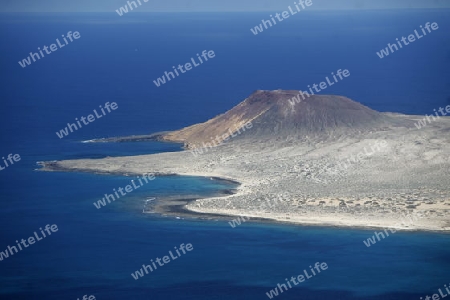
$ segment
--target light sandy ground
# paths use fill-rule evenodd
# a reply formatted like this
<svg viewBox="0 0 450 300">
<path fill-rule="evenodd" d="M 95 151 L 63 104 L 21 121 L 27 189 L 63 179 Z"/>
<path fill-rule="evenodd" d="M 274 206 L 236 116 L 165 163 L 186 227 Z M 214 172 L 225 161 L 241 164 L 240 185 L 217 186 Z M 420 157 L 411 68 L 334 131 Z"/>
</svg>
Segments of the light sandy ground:
<svg viewBox="0 0 450 300">
<path fill-rule="evenodd" d="M 74 160 L 45 164 L 45 171 L 58 169 L 128 174 L 133 173 L 140 174 L 150 172 L 211 177 L 215 176 L 235 180 L 241 183 L 236 194 L 217 198 L 201 199 L 189 204 L 187 208 L 195 212 L 257 217 L 299 224 L 310 224 L 340 226 L 395 228 L 418 230 L 450 231 L 450 171 L 450 118 L 442 118 L 419 130 L 415 128 L 390 128 L 348 137 L 335 137 L 327 139 L 319 139 L 312 137 L 290 137 L 279 140 L 253 140 L 248 137 L 234 140 L 209 150 L 203 154 L 195 156 L 189 151 L 129 157 L 108 158 L 95 160 Z M 403 221 L 402 215 L 421 215 L 420 219 L 410 222 Z M 348 158 L 361 152 L 365 154 L 355 161 L 348 162 Z M 417 120 L 419 116 L 398 115 L 397 118 Z M 384 142 L 385 147 L 369 151 L 376 145 Z M 346 162 L 346 168 L 338 162 Z M 330 172 L 332 165 L 336 172 Z"/>
</svg>

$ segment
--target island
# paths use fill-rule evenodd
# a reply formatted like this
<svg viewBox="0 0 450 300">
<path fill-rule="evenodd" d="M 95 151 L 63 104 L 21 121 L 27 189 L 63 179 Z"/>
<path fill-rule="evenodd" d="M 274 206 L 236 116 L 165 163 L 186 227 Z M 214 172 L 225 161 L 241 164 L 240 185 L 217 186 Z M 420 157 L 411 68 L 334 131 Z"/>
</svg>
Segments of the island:
<svg viewBox="0 0 450 300">
<path fill-rule="evenodd" d="M 110 142 L 152 140 L 183 143 L 184 151 L 127 157 L 115 157 L 42 162 L 42 171 L 76 171 L 121 174 L 135 174 L 152 173 L 162 175 L 174 174 L 220 178 L 240 183 L 235 192 L 186 202 L 183 208 L 194 215 L 221 216 L 230 219 L 240 217 L 257 220 L 266 220 L 304 225 L 374 228 L 393 228 L 404 230 L 450 231 L 450 175 L 450 117 L 439 116 L 417 127 L 425 117 L 421 116 L 378 112 L 348 98 L 334 95 L 313 95 L 301 98 L 296 90 L 279 90 L 269 91 L 257 90 L 232 109 L 205 122 L 174 131 L 143 136 L 116 138 L 96 142 Z M 248 125 L 246 130 L 216 144 L 211 143 L 216 138 Z M 410 222 L 401 221 L 409 218 Z"/>
</svg>

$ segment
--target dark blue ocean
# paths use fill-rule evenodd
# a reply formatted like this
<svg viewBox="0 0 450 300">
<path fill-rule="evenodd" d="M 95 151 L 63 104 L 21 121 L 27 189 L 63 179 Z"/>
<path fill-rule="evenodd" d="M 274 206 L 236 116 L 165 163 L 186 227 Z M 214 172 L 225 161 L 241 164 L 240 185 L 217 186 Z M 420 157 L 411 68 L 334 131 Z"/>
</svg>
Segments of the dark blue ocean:
<svg viewBox="0 0 450 300">
<path fill-rule="evenodd" d="M 149 133 L 176 129 L 209 119 L 233 107 L 257 89 L 306 89 L 308 84 L 319 83 L 338 69 L 349 69 L 351 76 L 327 89 L 324 93 L 343 95 L 377 110 L 414 114 L 431 114 L 433 109 L 450 104 L 450 11 L 413 10 L 409 11 L 303 12 L 255 36 L 249 31 L 270 13 L 200 14 L 146 14 L 135 12 L 120 17 L 116 14 L 0 14 L 1 115 L 0 156 L 18 153 L 23 159 L 0 172 L 0 252 L 48 224 L 57 224 L 59 231 L 0 262 L 0 299 L 75 299 L 92 294 L 98 299 L 267 299 L 266 292 L 317 262 L 327 262 L 327 270 L 277 297 L 283 299 L 416 299 L 435 293 L 450 281 L 450 235 L 434 233 L 397 233 L 369 248 L 361 242 L 373 234 L 371 230 L 325 228 L 248 223 L 232 229 L 225 220 L 178 219 L 141 213 L 146 197 L 179 197 L 206 196 L 234 186 L 207 178 L 159 177 L 135 192 L 98 210 L 91 204 L 116 187 L 128 185 L 130 177 L 92 174 L 36 171 L 38 161 L 145 154 L 180 150 L 180 145 L 154 142 L 130 143 L 80 143 L 88 139 Z M 158 88 L 152 82 L 175 65 L 184 64 L 202 50 L 212 50 L 217 54 L 213 59 Z M 77 118 L 87 115 L 107 101 L 118 103 L 117 110 L 60 140 L 55 133 Z M 439 29 L 383 59 L 374 54 L 399 37 L 410 34 L 427 22 L 438 22 Z M 192 243 L 194 250 L 138 280 L 132 278 L 130 274 L 157 257 L 161 257 L 182 243 Z M 25 68 L 17 63 L 44 45 L 49 45 L 68 31 L 80 31 L 81 38 Z"/>
</svg>

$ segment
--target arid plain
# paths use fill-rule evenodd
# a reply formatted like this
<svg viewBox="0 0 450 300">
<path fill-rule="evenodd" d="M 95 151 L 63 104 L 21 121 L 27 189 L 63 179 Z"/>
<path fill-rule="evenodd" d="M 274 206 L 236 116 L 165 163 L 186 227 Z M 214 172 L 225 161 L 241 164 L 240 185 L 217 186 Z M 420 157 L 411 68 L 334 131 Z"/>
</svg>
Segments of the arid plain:
<svg viewBox="0 0 450 300">
<path fill-rule="evenodd" d="M 227 216 L 231 219 L 240 216 L 306 225 L 316 225 L 350 227 L 396 228 L 406 230 L 450 231 L 450 171 L 450 117 L 431 118 L 420 130 L 415 124 L 425 116 L 418 116 L 377 112 L 345 97 L 337 96 L 312 96 L 295 103 L 291 100 L 298 95 L 298 91 L 257 91 L 229 111 L 204 123 L 194 125 L 177 131 L 151 135 L 146 138 L 185 143 L 185 151 L 128 157 L 110 157 L 102 159 L 83 159 L 40 163 L 45 171 L 75 171 L 122 174 L 134 174 L 153 173 L 163 175 L 173 174 L 224 178 L 240 182 L 235 194 L 195 200 L 186 205 L 186 209 L 192 212 Z M 214 147 L 205 147 L 202 153 L 192 151 L 195 145 L 206 145 L 214 136 L 227 134 L 230 128 L 238 128 L 250 123 L 252 127 Z M 405 222 L 404 216 L 420 216 L 410 222 Z M 127 137 L 108 140 L 117 142 L 134 139 Z M 146 136 L 138 136 L 135 140 L 145 140 Z"/>
</svg>

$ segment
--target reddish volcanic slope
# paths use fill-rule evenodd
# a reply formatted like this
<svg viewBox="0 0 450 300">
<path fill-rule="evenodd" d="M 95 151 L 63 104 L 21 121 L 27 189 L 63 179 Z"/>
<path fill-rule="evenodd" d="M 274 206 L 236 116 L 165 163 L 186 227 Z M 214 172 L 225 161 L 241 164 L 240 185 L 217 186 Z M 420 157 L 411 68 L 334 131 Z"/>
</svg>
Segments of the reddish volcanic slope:
<svg viewBox="0 0 450 300">
<path fill-rule="evenodd" d="M 282 137 L 323 136 L 323 137 L 377 130 L 387 126 L 395 125 L 402 125 L 388 115 L 378 112 L 348 98 L 342 96 L 324 95 L 314 95 L 302 98 L 297 91 L 286 91 L 282 90 L 268 91 L 258 90 L 232 109 L 204 123 L 197 124 L 162 135 L 161 139 L 169 141 L 185 142 L 187 146 L 204 142 L 209 142 L 211 138 L 225 134 L 230 130 L 234 132 L 246 123 L 251 122 L 253 127 L 238 137 L 243 138 L 247 137 L 258 138 Z"/>
</svg>

